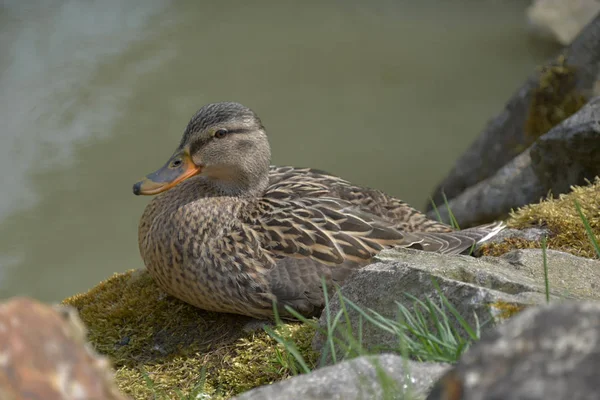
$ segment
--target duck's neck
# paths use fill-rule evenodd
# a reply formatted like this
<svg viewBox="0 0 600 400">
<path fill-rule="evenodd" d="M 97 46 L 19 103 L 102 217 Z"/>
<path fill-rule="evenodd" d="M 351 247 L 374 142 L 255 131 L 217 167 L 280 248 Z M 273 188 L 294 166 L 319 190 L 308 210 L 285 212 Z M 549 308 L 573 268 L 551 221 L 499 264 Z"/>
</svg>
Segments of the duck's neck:
<svg viewBox="0 0 600 400">
<path fill-rule="evenodd" d="M 212 193 L 224 196 L 235 197 L 259 197 L 263 194 L 267 187 L 268 181 L 264 182 L 260 182 L 260 185 L 248 185 L 242 182 L 232 181 L 229 182 L 225 181 L 213 180 L 207 177 L 206 183 Z"/>
<path fill-rule="evenodd" d="M 230 169 L 224 169 L 214 168 L 209 171 L 210 173 L 204 176 L 201 176 L 198 183 L 202 185 L 206 194 L 213 195 L 245 198 L 260 197 L 268 187 L 269 180 L 268 169 L 259 173 L 246 173 L 243 171 L 236 171 L 233 174 Z"/>
</svg>

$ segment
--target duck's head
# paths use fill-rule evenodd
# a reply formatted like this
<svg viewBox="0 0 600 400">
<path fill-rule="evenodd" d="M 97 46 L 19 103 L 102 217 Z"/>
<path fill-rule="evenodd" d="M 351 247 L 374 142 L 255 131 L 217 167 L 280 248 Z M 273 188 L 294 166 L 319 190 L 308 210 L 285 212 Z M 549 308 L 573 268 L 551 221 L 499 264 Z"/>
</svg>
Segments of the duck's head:
<svg viewBox="0 0 600 400">
<path fill-rule="evenodd" d="M 265 130 L 258 116 L 250 109 L 238 103 L 224 102 L 205 105 L 194 115 L 188 124 L 178 147 L 163 167 L 148 175 L 132 187 L 135 195 L 153 195 L 163 192 L 192 177 L 199 176 L 205 177 L 205 181 L 221 193 L 232 195 L 239 195 L 264 190 L 267 184 L 270 160 L 270 148 Z"/>
</svg>

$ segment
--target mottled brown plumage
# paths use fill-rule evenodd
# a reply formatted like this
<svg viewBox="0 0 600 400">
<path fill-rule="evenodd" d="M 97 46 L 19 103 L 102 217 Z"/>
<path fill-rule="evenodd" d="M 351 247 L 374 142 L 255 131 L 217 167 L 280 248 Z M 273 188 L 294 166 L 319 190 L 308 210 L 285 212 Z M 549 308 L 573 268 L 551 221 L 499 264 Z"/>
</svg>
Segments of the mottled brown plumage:
<svg viewBox="0 0 600 400">
<path fill-rule="evenodd" d="M 139 226 L 139 248 L 146 266 L 161 288 L 184 301 L 207 310 L 236 313 L 263 318 L 272 316 L 274 300 L 281 314 L 288 315 L 283 306 L 290 306 L 305 316 L 317 315 L 323 306 L 322 277 L 329 284 L 339 284 L 353 271 L 369 263 L 378 252 L 387 247 L 406 247 L 445 253 L 460 253 L 501 229 L 499 224 L 457 231 L 446 225 L 429 219 L 405 203 L 380 191 L 358 187 L 343 179 L 318 170 L 270 166 L 270 148 L 262 122 L 251 110 L 237 103 L 218 103 L 205 106 L 192 118 L 175 153 L 164 166 L 133 187 L 136 194 L 160 194 L 146 208 Z"/>
</svg>

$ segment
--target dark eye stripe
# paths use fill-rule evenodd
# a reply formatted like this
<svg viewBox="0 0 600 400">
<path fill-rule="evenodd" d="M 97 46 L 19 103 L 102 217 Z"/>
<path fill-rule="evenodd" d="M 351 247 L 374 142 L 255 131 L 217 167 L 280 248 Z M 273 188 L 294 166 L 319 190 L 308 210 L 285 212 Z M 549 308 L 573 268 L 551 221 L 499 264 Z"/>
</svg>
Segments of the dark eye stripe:
<svg viewBox="0 0 600 400">
<path fill-rule="evenodd" d="M 227 130 L 227 134 L 245 133 L 249 132 L 249 129 L 241 128 L 233 130 Z"/>
<path fill-rule="evenodd" d="M 207 144 L 211 141 L 216 139 L 215 137 L 211 136 L 207 137 L 193 141 L 191 145 L 190 151 L 192 154 L 194 153 Z M 238 128 L 240 129 L 229 130 L 227 131 L 227 135 L 232 134 L 239 134 L 246 133 L 250 132 L 250 129 L 242 128 Z"/>
</svg>

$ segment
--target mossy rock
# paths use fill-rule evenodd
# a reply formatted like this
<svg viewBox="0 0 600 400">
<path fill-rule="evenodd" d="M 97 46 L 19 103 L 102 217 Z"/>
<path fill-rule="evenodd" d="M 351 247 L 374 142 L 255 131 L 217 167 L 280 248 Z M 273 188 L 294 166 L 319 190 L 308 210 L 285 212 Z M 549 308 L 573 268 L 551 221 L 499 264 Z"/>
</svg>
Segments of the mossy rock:
<svg viewBox="0 0 600 400">
<path fill-rule="evenodd" d="M 583 214 L 587 220 L 595 237 L 600 238 L 600 179 L 596 178 L 595 182 L 586 186 L 579 186 L 573 187 L 570 193 L 561 195 L 556 199 L 549 199 L 539 203 L 526 206 L 511 213 L 507 221 L 507 225 L 512 228 L 521 229 L 532 227 L 544 227 L 550 232 L 547 241 L 547 248 L 562 251 L 583 257 L 592 258 L 599 258 L 587 233 L 583 222 L 575 206 L 576 202 L 580 205 Z M 483 246 L 481 250 L 482 254 L 496 256 L 503 254 L 515 249 L 534 248 L 542 248 L 542 241 L 533 241 L 517 238 L 511 238 L 499 243 L 491 243 Z"/>
<path fill-rule="evenodd" d="M 532 97 L 525 125 L 526 142 L 523 146 L 522 151 L 531 144 L 539 137 L 575 113 L 586 104 L 588 98 L 576 89 L 576 69 L 572 66 L 567 64 L 565 57 L 561 54 L 554 63 L 541 67 L 538 86 L 532 92 Z"/>
<path fill-rule="evenodd" d="M 294 359 L 272 338 L 263 329 L 255 330 L 247 328 L 252 324 L 256 325 L 258 321 L 238 315 L 207 312 L 193 307 L 161 292 L 145 269 L 115 275 L 87 292 L 67 299 L 62 303 L 76 307 L 89 330 L 88 339 L 97 351 L 110 357 L 116 369 L 116 380 L 121 390 L 136 399 L 185 398 L 193 391 L 201 391 L 216 398 L 227 398 L 252 388 L 287 378 L 295 371 Z M 315 329 L 308 324 L 288 323 L 278 327 L 276 331 L 288 340 L 294 342 L 306 361 L 311 367 L 315 365 L 317 356 L 311 349 L 311 342 Z"/>
</svg>

